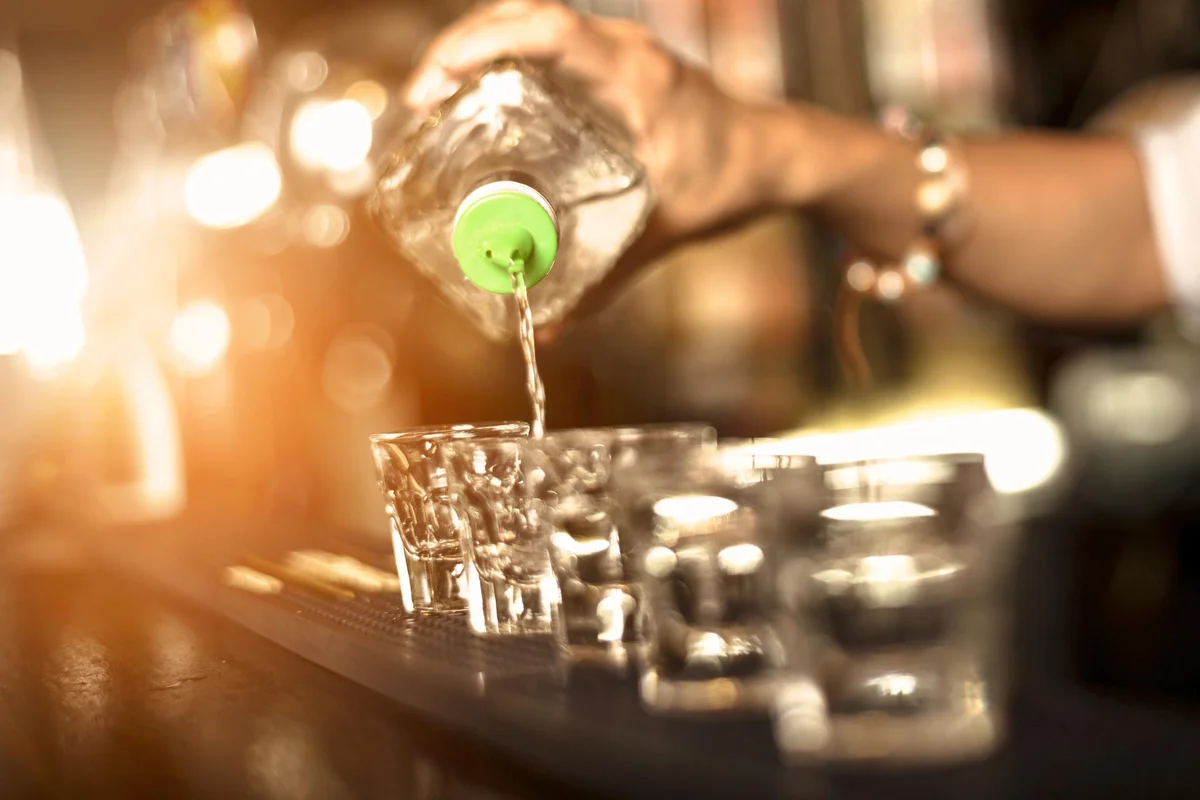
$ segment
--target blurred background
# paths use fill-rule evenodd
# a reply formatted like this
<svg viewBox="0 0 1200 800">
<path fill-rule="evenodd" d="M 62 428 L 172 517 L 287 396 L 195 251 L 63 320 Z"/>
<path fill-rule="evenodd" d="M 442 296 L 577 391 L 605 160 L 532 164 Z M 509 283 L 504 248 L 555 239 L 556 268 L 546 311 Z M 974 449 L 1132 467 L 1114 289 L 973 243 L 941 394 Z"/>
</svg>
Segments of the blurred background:
<svg viewBox="0 0 1200 800">
<path fill-rule="evenodd" d="M 444 0 L 287 0 L 163 2 L 156 0 L 8 0 L 0 17 L 0 523 L 0 531 L 54 523 L 124 524 L 199 513 L 291 517 L 386 535 L 367 434 L 428 424 L 526 418 L 520 351 L 487 342 L 396 255 L 362 210 L 375 162 L 403 122 L 398 90 L 426 42 L 469 4 Z M 783 436 L 828 455 L 897 449 L 985 450 L 998 489 L 1031 498 L 1052 485 L 1065 537 L 1045 580 L 1070 582 L 1072 670 L 1086 681 L 1128 691 L 1195 700 L 1200 609 L 1195 503 L 1200 432 L 1200 367 L 1194 345 L 1169 317 L 1124 331 L 1045 331 L 941 288 L 896 309 L 870 309 L 863 335 L 879 384 L 868 396 L 847 390 L 833 357 L 831 313 L 838 245 L 796 213 L 761 220 L 736 234 L 675 253 L 607 311 L 540 354 L 552 427 L 687 420 L 709 420 L 727 437 Z M 600 0 L 572 3 L 586 12 L 642 19 L 683 56 L 706 65 L 733 93 L 810 101 L 866 117 L 901 103 L 954 130 L 987 132 L 1013 126 L 1123 129 L 1174 113 L 1197 94 L 1188 72 L 1200 66 L 1200 1 L 1184 0 Z"/>
</svg>

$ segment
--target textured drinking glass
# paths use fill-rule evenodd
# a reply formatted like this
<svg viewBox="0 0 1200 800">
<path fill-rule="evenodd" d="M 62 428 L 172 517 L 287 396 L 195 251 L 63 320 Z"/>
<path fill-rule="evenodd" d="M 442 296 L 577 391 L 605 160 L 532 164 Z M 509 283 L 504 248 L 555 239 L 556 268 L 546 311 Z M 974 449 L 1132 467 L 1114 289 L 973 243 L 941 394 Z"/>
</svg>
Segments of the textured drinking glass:
<svg viewBox="0 0 1200 800">
<path fill-rule="evenodd" d="M 995 750 L 1002 738 L 1008 678 L 1007 625 L 1014 537 L 996 496 L 988 487 L 981 457 L 948 456 L 901 459 L 825 468 L 829 500 L 816 536 L 794 539 L 781 557 L 787 577 L 779 586 L 810 660 L 828 713 L 829 731 L 825 741 L 796 726 L 811 718 L 813 695 L 780 693 L 775 702 L 775 738 L 784 756 L 820 756 L 834 761 L 949 762 L 984 756 Z"/>
<path fill-rule="evenodd" d="M 550 634 L 559 603 L 559 590 L 550 566 L 549 543 L 551 528 L 541 494 L 540 473 L 524 471 L 530 448 L 540 448 L 540 440 L 513 437 L 458 441 L 451 443 L 441 452 L 455 506 L 464 512 L 460 529 L 470 625 L 477 634 Z"/>
<path fill-rule="evenodd" d="M 774 625 L 775 601 L 772 544 L 769 535 L 774 511 L 767 495 L 761 491 L 769 476 L 747 459 L 717 450 L 645 473 L 642 497 L 635 507 L 634 524 L 649 525 L 649 543 L 641 560 L 639 581 L 644 593 L 647 648 L 639 687 L 643 705 L 652 711 L 668 713 L 723 712 L 765 713 L 780 683 L 789 679 L 788 652 Z"/>
<path fill-rule="evenodd" d="M 515 422 L 491 424 L 420 428 L 405 432 L 373 435 L 371 441 L 381 488 L 384 493 L 404 606 L 410 612 L 463 612 L 466 608 L 465 578 L 460 536 L 461 521 L 465 515 L 450 492 L 442 450 L 452 442 L 512 441 L 528 435 L 528 424 Z"/>
<path fill-rule="evenodd" d="M 639 620 L 642 594 L 634 581 L 634 563 L 646 543 L 623 512 L 618 490 L 622 480 L 634 482 L 647 461 L 683 459 L 693 452 L 715 445 L 716 431 L 702 423 L 624 428 L 590 429 L 554 432 L 531 444 L 526 470 L 538 469 L 541 492 L 553 530 L 550 539 L 551 562 L 561 593 L 561 609 L 555 620 L 554 631 L 564 657 L 570 663 L 587 663 L 623 671 L 636 657 L 641 636 Z"/>
</svg>

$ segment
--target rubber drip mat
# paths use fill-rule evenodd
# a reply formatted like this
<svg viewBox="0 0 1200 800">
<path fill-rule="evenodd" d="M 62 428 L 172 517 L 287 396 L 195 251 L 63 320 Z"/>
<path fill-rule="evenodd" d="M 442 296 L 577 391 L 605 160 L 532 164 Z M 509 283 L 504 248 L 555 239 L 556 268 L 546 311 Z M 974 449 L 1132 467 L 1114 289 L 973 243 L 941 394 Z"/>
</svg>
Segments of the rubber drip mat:
<svg viewBox="0 0 1200 800">
<path fill-rule="evenodd" d="M 488 638 L 472 635 L 464 617 L 408 615 L 395 595 L 364 595 L 339 600 L 289 586 L 275 595 L 258 595 L 223 585 L 224 568 L 241 563 L 248 552 L 277 563 L 288 550 L 312 548 L 346 553 L 384 569 L 392 565 L 391 553 L 343 534 L 274 521 L 191 522 L 87 532 L 100 557 L 122 571 L 218 613 L 285 648 L 448 727 L 473 736 L 510 755 L 514 762 L 599 796 L 627 798 L 901 798 L 1200 797 L 1200 726 L 1190 720 L 1095 697 L 1078 688 L 1061 687 L 1020 701 L 1014 713 L 1011 742 L 1004 752 L 985 763 L 898 775 L 846 768 L 827 771 L 781 766 L 764 719 L 674 719 L 650 715 L 639 706 L 635 681 L 592 670 L 564 674 L 548 636 Z"/>
</svg>

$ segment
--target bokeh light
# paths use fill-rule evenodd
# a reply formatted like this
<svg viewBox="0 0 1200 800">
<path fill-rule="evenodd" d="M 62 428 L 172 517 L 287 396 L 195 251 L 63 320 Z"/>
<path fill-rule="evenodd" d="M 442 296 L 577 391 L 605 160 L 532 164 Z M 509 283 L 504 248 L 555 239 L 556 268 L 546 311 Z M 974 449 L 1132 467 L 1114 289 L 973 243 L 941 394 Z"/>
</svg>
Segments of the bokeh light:
<svg viewBox="0 0 1200 800">
<path fill-rule="evenodd" d="M 386 88 L 378 82 L 373 80 L 361 80 L 354 83 L 346 90 L 345 97 L 361 104 L 368 112 L 372 120 L 377 120 L 387 108 L 388 102 L 388 96 Z"/>
<path fill-rule="evenodd" d="M 301 227 L 305 241 L 313 246 L 323 248 L 332 248 L 343 242 L 348 234 L 350 226 L 350 219 L 346 211 L 334 205 L 322 204 L 311 208 L 303 217 Z"/>
<path fill-rule="evenodd" d="M 0 354 L 21 353 L 32 368 L 39 373 L 51 372 L 75 359 L 85 344 L 82 305 L 88 281 L 86 260 L 71 211 L 62 199 L 54 195 L 41 193 L 23 194 L 0 194 Z"/>
<path fill-rule="evenodd" d="M 351 326 L 336 337 L 327 351 L 322 372 L 322 385 L 326 394 L 337 407 L 348 413 L 361 413 L 378 406 L 383 400 L 393 374 L 393 360 L 390 340 L 383 331 L 373 326 Z"/>
<path fill-rule="evenodd" d="M 312 92 L 319 88 L 327 78 L 329 69 L 326 59 L 318 53 L 311 51 L 302 51 L 291 56 L 288 60 L 286 67 L 286 74 L 288 82 L 297 92 Z"/>
<path fill-rule="evenodd" d="M 251 348 L 265 350 L 281 347 L 289 341 L 292 335 L 295 323 L 294 314 L 291 304 L 282 296 L 274 293 L 268 293 L 249 298 L 241 303 L 237 312 L 237 328 L 239 339 Z"/>
<path fill-rule="evenodd" d="M 184 207 L 190 217 L 200 224 L 210 228 L 225 229 L 247 225 L 265 214 L 278 200 L 282 187 L 280 171 L 273 152 L 264 143 L 250 142 L 220 150 L 198 159 L 188 171 L 184 184 Z"/>
<path fill-rule="evenodd" d="M 373 122 L 369 110 L 361 103 L 351 98 L 333 101 L 311 100 L 301 106 L 292 120 L 289 139 L 292 153 L 297 162 L 307 168 L 338 173 L 351 171 L 360 166 L 370 153 L 373 139 Z"/>
<path fill-rule="evenodd" d="M 189 375 L 201 375 L 214 369 L 226 355 L 230 341 L 230 322 L 227 314 L 221 307 L 209 302 L 196 302 L 181 309 L 173 322 L 170 332 L 170 340 L 179 369 Z"/>
<path fill-rule="evenodd" d="M 942 414 L 881 427 L 846 432 L 803 431 L 751 449 L 755 452 L 792 454 L 801 453 L 813 455 L 822 463 L 836 464 L 884 459 L 959 453 L 979 453 L 984 456 L 988 476 L 995 490 L 1006 495 L 1035 490 L 1050 483 L 1060 472 L 1066 460 L 1066 439 L 1061 429 L 1048 414 L 1036 409 L 1005 409 L 957 414 Z"/>
</svg>

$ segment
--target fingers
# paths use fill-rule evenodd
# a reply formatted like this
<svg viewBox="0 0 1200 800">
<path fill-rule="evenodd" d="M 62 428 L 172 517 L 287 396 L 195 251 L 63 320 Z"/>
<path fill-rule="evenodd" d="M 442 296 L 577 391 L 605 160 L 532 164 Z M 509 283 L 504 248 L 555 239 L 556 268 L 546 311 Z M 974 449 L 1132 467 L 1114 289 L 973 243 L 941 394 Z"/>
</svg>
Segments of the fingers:
<svg viewBox="0 0 1200 800">
<path fill-rule="evenodd" d="M 464 76 L 491 62 L 508 56 L 557 61 L 562 55 L 565 47 L 575 44 L 572 36 L 582 28 L 582 18 L 574 11 L 558 3 L 535 0 L 507 0 L 503 2 L 487 5 L 469 13 L 437 37 L 422 58 L 409 92 L 409 105 L 423 107 L 436 103 L 453 93 Z"/>
<path fill-rule="evenodd" d="M 445 42 L 437 54 L 438 63 L 450 73 L 462 75 L 471 72 L 492 61 L 507 56 L 518 56 L 537 59 L 557 59 L 566 47 L 575 43 L 571 38 L 582 30 L 582 19 L 578 14 L 563 6 L 551 3 L 538 3 L 519 13 L 510 12 L 489 18 L 460 35 Z"/>
</svg>

